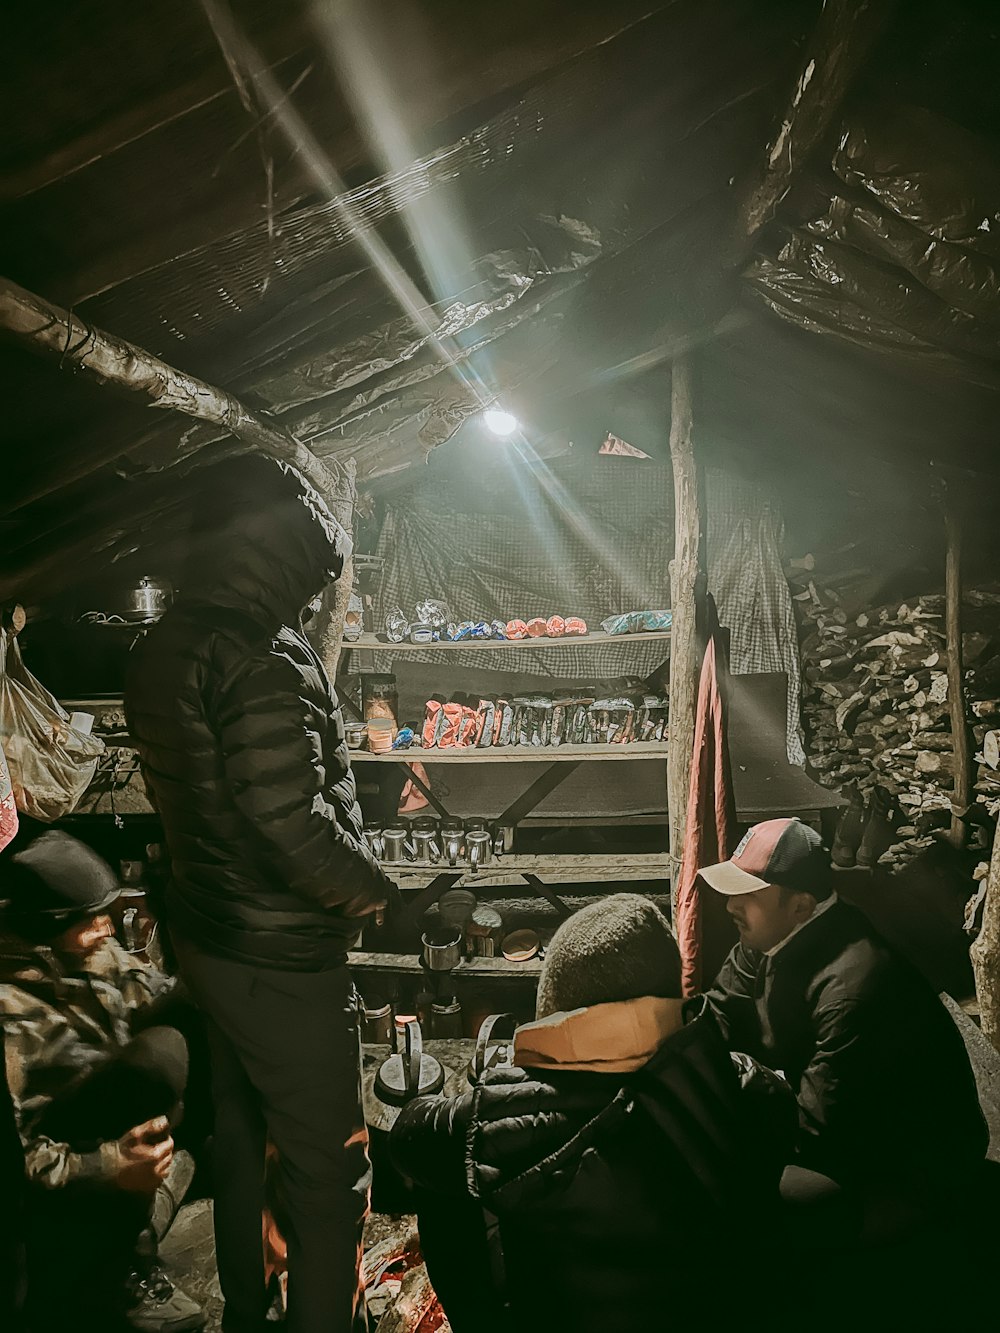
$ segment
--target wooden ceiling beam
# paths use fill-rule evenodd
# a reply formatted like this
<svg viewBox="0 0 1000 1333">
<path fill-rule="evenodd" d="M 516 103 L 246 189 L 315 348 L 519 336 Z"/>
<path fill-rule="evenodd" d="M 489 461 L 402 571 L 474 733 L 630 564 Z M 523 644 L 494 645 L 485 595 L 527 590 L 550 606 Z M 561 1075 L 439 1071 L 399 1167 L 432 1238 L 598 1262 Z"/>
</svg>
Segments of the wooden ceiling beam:
<svg viewBox="0 0 1000 1333">
<path fill-rule="evenodd" d="M 287 430 L 250 409 L 226 391 L 175 368 L 141 348 L 87 324 L 77 316 L 29 292 L 8 280 L 0 277 L 0 328 L 28 349 L 58 359 L 59 364 L 83 372 L 103 384 L 114 385 L 144 399 L 151 408 L 178 412 L 215 426 L 261 452 L 296 467 L 325 495 L 335 492 L 336 483 L 328 468 Z M 4 498 L 7 513 L 88 474 L 103 462 L 88 455 L 77 459 L 67 473 L 52 474 L 45 468 L 45 480 L 30 494 Z M 128 451 L 116 443 L 113 456 Z"/>
<path fill-rule="evenodd" d="M 807 40 L 799 70 L 776 136 L 766 150 L 764 163 L 745 189 L 739 204 L 734 244 L 739 260 L 746 256 L 762 229 L 771 221 L 795 179 L 829 129 L 855 79 L 887 25 L 894 7 L 894 0 L 825 0 L 813 31 Z"/>
</svg>

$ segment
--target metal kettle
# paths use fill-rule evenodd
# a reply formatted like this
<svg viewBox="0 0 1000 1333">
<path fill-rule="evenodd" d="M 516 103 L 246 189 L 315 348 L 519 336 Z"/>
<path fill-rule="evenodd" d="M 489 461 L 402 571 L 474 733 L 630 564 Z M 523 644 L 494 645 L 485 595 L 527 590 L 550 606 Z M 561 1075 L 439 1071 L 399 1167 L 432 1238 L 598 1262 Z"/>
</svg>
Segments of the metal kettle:
<svg viewBox="0 0 1000 1333">
<path fill-rule="evenodd" d="M 127 622 L 148 623 L 159 619 L 172 603 L 173 597 L 173 588 L 169 582 L 144 574 L 135 586 L 124 593 L 119 613 Z"/>
<path fill-rule="evenodd" d="M 398 1050 L 396 1025 L 393 1029 L 392 1052 L 383 1062 L 375 1075 L 374 1094 L 389 1107 L 398 1107 L 418 1096 L 436 1093 L 443 1088 L 445 1077 L 441 1064 L 431 1056 L 423 1054 L 423 1045 L 419 1024 L 414 1020 L 403 1025 L 403 1051 Z"/>
</svg>

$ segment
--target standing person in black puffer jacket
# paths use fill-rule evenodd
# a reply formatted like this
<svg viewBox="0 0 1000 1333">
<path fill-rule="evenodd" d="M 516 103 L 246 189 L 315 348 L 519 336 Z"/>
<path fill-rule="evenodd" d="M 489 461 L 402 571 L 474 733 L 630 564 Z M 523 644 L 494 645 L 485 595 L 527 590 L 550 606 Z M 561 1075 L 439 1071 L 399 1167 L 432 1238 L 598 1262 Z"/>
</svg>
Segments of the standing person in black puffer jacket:
<svg viewBox="0 0 1000 1333">
<path fill-rule="evenodd" d="M 305 605 L 342 572 L 349 541 L 316 492 L 290 468 L 256 456 L 219 465 L 204 473 L 205 500 L 182 596 L 135 651 L 126 697 L 127 716 L 152 801 L 161 816 L 172 868 L 164 911 L 184 979 L 209 1019 L 215 1104 L 216 1234 L 226 1333 L 262 1333 L 267 1305 L 261 1231 L 267 1137 L 278 1148 L 281 1203 L 288 1223 L 289 1333 L 358 1333 L 365 1328 L 364 1299 L 359 1287 L 360 1247 L 371 1179 L 361 1099 L 358 1013 L 345 957 L 367 914 L 386 903 L 391 887 L 366 848 L 340 709 L 322 663 L 300 629 Z"/>
<path fill-rule="evenodd" d="M 455 1333 L 623 1333 L 644 1328 L 714 1328 L 725 1310 L 732 1319 L 743 1275 L 759 1284 L 760 1253 L 774 1242 L 779 1178 L 795 1131 L 795 1100 L 784 1081 L 746 1057 L 730 1055 L 704 999 L 681 1001 L 679 953 L 667 922 L 654 903 L 636 894 L 618 894 L 579 910 L 562 925 L 551 942 L 538 986 L 537 1021 L 516 1030 L 513 1068 L 490 1071 L 475 1090 L 456 1097 L 422 1097 L 402 1109 L 389 1142 L 398 1167 L 417 1187 L 420 1240 L 430 1277 Z"/>
</svg>

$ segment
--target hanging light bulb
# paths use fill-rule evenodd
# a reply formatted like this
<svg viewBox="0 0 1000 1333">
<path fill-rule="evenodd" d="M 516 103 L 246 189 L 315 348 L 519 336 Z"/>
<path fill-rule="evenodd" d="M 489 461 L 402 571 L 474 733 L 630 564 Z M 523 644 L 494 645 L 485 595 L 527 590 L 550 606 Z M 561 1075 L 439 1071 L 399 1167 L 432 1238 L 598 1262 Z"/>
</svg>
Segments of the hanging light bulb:
<svg viewBox="0 0 1000 1333">
<path fill-rule="evenodd" d="M 517 418 L 510 413 L 498 407 L 494 406 L 484 411 L 483 416 L 484 423 L 489 431 L 496 436 L 503 438 L 510 436 L 518 427 Z"/>
</svg>

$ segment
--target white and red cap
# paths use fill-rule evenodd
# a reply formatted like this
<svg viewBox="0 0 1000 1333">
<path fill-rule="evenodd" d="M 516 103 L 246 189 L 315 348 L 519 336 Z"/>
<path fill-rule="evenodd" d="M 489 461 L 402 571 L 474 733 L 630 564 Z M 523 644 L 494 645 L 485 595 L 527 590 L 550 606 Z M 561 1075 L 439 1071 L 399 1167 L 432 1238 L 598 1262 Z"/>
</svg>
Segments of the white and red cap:
<svg viewBox="0 0 1000 1333">
<path fill-rule="evenodd" d="M 817 832 L 796 818 L 778 818 L 757 824 L 748 831 L 729 860 L 700 870 L 701 877 L 715 890 L 728 896 L 750 893 L 772 884 L 813 893 L 818 898 L 824 898 L 829 891 L 830 861 Z"/>
</svg>

